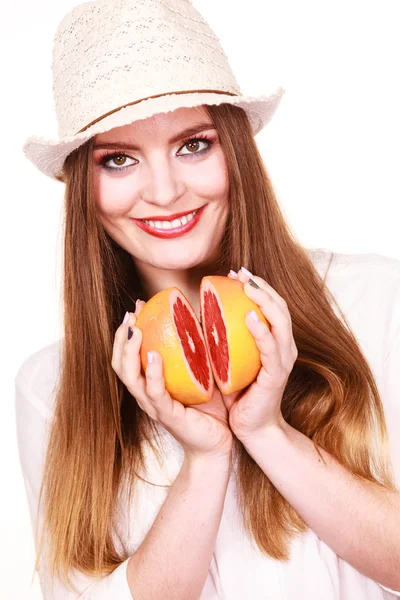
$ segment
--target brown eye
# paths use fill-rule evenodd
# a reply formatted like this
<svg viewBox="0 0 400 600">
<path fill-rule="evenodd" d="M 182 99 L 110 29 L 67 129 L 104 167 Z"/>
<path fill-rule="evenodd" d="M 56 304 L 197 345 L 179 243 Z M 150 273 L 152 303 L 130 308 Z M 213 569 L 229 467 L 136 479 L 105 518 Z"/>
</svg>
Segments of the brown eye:
<svg viewBox="0 0 400 600">
<path fill-rule="evenodd" d="M 198 138 L 186 141 L 180 150 L 180 156 L 187 156 L 194 155 L 198 156 L 204 154 L 209 151 L 212 145 L 212 141 L 205 138 Z M 183 149 L 189 150 L 187 152 L 182 153 Z"/>
<path fill-rule="evenodd" d="M 133 165 L 133 163 L 128 163 L 127 160 L 135 160 L 122 153 L 117 153 L 113 154 L 107 154 L 95 162 L 105 169 L 111 171 L 122 171 Z"/>
<path fill-rule="evenodd" d="M 121 166 L 123 165 L 126 160 L 126 156 L 124 155 L 116 155 L 112 160 L 114 161 L 116 165 Z"/>
<path fill-rule="evenodd" d="M 189 142 L 186 145 L 187 148 L 194 151 L 195 153 L 199 148 L 199 146 L 200 142 L 196 140 L 195 141 Z"/>
</svg>

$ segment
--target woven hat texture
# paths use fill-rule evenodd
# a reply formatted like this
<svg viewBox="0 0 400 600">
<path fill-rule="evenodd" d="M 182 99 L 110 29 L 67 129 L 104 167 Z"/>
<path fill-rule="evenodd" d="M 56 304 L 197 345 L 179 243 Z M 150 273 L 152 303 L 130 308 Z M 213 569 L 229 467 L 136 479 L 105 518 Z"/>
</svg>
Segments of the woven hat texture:
<svg viewBox="0 0 400 600">
<path fill-rule="evenodd" d="M 242 94 L 219 40 L 205 20 L 189 0 L 96 0 L 75 6 L 61 21 L 54 37 L 52 57 L 53 90 L 59 140 L 47 140 L 36 136 L 28 137 L 23 148 L 25 155 L 45 174 L 55 179 L 61 173 L 65 158 L 75 149 L 96 134 L 163 112 L 206 104 L 218 105 L 225 102 L 241 106 L 248 115 L 254 135 L 266 125 L 274 113 L 284 92 L 282 88 L 272 90 L 267 96 L 251 97 Z"/>
</svg>

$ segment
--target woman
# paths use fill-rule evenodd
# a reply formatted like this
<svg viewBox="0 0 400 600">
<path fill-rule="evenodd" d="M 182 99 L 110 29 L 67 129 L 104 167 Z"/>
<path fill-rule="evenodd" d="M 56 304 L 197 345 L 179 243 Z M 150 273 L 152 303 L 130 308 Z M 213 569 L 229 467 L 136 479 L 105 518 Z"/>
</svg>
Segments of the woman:
<svg viewBox="0 0 400 600">
<path fill-rule="evenodd" d="M 126 598 L 205 599 L 379 599 L 400 596 L 400 542 L 397 533 L 400 520 L 400 448 L 394 434 L 399 424 L 399 262 L 375 255 L 343 256 L 303 249 L 285 224 L 254 138 L 277 108 L 283 89 L 258 99 L 242 96 L 217 38 L 188 0 L 104 0 L 78 5 L 63 19 L 56 34 L 53 57 L 54 92 L 61 139 L 49 142 L 33 137 L 25 145 L 26 154 L 42 172 L 65 183 L 64 338 L 27 359 L 17 375 L 17 419 L 21 460 L 37 542 L 39 575 L 45 600 Z M 255 382 L 240 393 L 225 397 L 216 391 L 211 403 L 185 407 L 165 391 L 161 355 L 152 350 L 146 372 L 141 372 L 139 354 L 143 332 L 134 323 L 144 303 L 160 290 L 175 285 L 183 291 L 199 316 L 199 283 L 204 274 L 228 274 L 244 282 L 244 288 L 271 324 L 271 330 L 248 314 L 245 321 L 260 351 L 262 366 Z"/>
</svg>

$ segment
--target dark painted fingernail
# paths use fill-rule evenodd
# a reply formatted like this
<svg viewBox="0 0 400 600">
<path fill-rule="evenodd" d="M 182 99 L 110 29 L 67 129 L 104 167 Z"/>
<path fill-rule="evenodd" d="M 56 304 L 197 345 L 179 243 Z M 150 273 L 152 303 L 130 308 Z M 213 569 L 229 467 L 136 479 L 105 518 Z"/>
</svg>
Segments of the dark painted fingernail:
<svg viewBox="0 0 400 600">
<path fill-rule="evenodd" d="M 133 334 L 133 331 L 131 327 L 129 327 L 128 330 L 128 337 L 127 335 L 128 340 L 130 340 Z"/>
<path fill-rule="evenodd" d="M 261 289 L 255 281 L 251 279 L 249 279 L 248 282 L 251 286 L 257 289 Z"/>
</svg>

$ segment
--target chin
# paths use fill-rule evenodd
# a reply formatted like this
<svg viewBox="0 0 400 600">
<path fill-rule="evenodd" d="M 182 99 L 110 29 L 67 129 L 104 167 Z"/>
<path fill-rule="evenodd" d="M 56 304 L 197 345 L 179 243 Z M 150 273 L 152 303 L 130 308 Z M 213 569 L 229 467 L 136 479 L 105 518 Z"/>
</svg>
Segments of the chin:
<svg viewBox="0 0 400 600">
<path fill-rule="evenodd" d="M 146 262 L 157 268 L 165 270 L 185 270 L 201 266 L 206 264 L 211 260 L 203 254 L 200 256 L 190 256 L 176 252 L 171 256 L 164 256 L 158 260 L 151 260 L 147 259 Z"/>
</svg>

